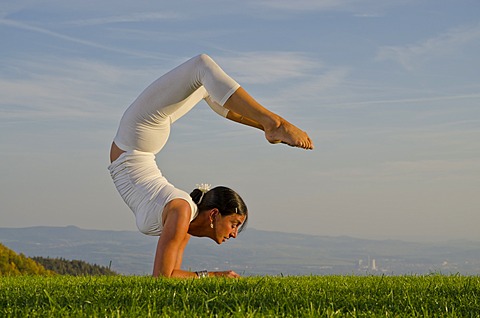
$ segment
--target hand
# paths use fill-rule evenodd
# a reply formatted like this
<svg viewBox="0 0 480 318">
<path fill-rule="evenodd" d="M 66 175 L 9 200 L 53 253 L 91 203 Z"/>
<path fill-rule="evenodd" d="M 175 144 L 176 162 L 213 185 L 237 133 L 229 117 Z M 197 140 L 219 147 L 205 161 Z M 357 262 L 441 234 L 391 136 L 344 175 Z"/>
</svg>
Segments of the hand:
<svg viewBox="0 0 480 318">
<path fill-rule="evenodd" d="M 231 270 L 227 270 L 229 271 L 211 272 L 210 273 L 215 277 L 222 277 L 233 278 L 237 278 L 241 277 L 240 275 L 235 272 Z"/>
</svg>

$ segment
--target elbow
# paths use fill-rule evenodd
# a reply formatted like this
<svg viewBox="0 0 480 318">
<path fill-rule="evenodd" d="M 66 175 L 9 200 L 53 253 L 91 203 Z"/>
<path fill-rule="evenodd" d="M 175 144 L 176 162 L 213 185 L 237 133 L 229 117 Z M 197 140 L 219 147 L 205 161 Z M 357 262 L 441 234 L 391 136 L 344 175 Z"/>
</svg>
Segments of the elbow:
<svg viewBox="0 0 480 318">
<path fill-rule="evenodd" d="M 173 272 L 167 273 L 169 272 L 156 271 L 154 270 L 152 274 L 153 277 L 156 278 L 169 278 L 173 277 Z"/>
</svg>

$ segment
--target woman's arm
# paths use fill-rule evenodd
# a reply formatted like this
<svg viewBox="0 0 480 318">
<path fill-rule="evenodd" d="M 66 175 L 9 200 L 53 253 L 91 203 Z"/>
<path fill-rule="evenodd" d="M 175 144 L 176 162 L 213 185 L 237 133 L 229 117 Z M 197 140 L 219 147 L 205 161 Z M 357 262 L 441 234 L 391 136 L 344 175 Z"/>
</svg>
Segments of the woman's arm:
<svg viewBox="0 0 480 318">
<path fill-rule="evenodd" d="M 186 247 L 188 243 L 191 236 L 189 233 L 186 237 L 180 246 L 177 255 L 177 257 L 174 269 L 176 270 L 180 270 L 183 259 L 183 254 Z"/>
<path fill-rule="evenodd" d="M 190 221 L 190 205 L 185 201 L 181 199 L 173 199 L 165 208 L 163 218 L 163 228 L 162 233 L 158 241 L 154 263 L 153 274 L 154 277 L 162 276 L 167 277 L 176 277 L 180 278 L 197 277 L 195 272 L 181 270 L 181 266 L 184 250 L 189 240 L 190 236 L 188 232 Z M 240 276 L 233 271 L 222 271 L 220 272 L 209 272 L 208 276 L 219 276 L 236 278 Z"/>
<path fill-rule="evenodd" d="M 190 215 L 191 213 L 189 204 L 185 201 L 181 199 L 175 199 L 168 203 L 163 212 L 163 229 L 158 241 L 154 263 L 153 274 L 154 277 L 162 276 L 169 277 L 194 277 L 197 275 L 193 272 L 183 271 L 180 268 L 184 249 L 189 239 L 188 229 L 190 221 Z"/>
</svg>

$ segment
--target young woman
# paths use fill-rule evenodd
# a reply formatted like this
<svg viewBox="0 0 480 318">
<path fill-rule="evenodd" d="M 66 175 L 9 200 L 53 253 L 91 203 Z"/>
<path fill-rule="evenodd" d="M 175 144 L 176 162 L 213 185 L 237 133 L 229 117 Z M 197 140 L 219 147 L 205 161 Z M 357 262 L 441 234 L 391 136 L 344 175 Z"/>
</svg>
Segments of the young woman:
<svg viewBox="0 0 480 318">
<path fill-rule="evenodd" d="M 183 253 L 191 235 L 199 237 L 208 237 L 220 244 L 230 238 L 235 238 L 244 226 L 248 217 L 247 207 L 239 195 L 229 188 L 219 187 L 212 189 L 201 187 L 190 194 L 176 188 L 163 177 L 155 162 L 155 154 L 159 152 L 167 142 L 171 125 L 195 106 L 200 100 L 205 100 L 214 111 L 230 120 L 263 130 L 266 138 L 271 143 L 282 143 L 306 149 L 313 149 L 313 144 L 307 134 L 279 116 L 269 111 L 257 102 L 231 78 L 207 55 L 201 54 L 187 61 L 161 77 L 144 90 L 125 112 L 111 147 L 109 170 L 114 183 L 122 198 L 135 215 L 137 228 L 144 234 L 160 236 L 158 242 L 154 263 L 153 276 L 178 277 L 198 277 L 211 276 L 240 277 L 235 271 L 212 272 L 193 272 L 182 270 L 181 266 Z"/>
</svg>

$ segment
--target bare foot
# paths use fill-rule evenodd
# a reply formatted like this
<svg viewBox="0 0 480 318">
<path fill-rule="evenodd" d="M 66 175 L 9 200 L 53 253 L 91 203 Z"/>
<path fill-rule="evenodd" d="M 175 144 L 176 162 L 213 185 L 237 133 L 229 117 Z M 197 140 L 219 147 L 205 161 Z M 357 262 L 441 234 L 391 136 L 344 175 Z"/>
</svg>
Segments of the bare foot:
<svg viewBox="0 0 480 318">
<path fill-rule="evenodd" d="M 268 141 L 273 144 L 279 143 L 283 143 L 291 146 L 306 149 L 314 149 L 313 143 L 307 134 L 307 133 L 301 130 L 292 124 L 280 117 L 278 124 L 269 129 L 265 129 L 265 136 Z"/>
</svg>

